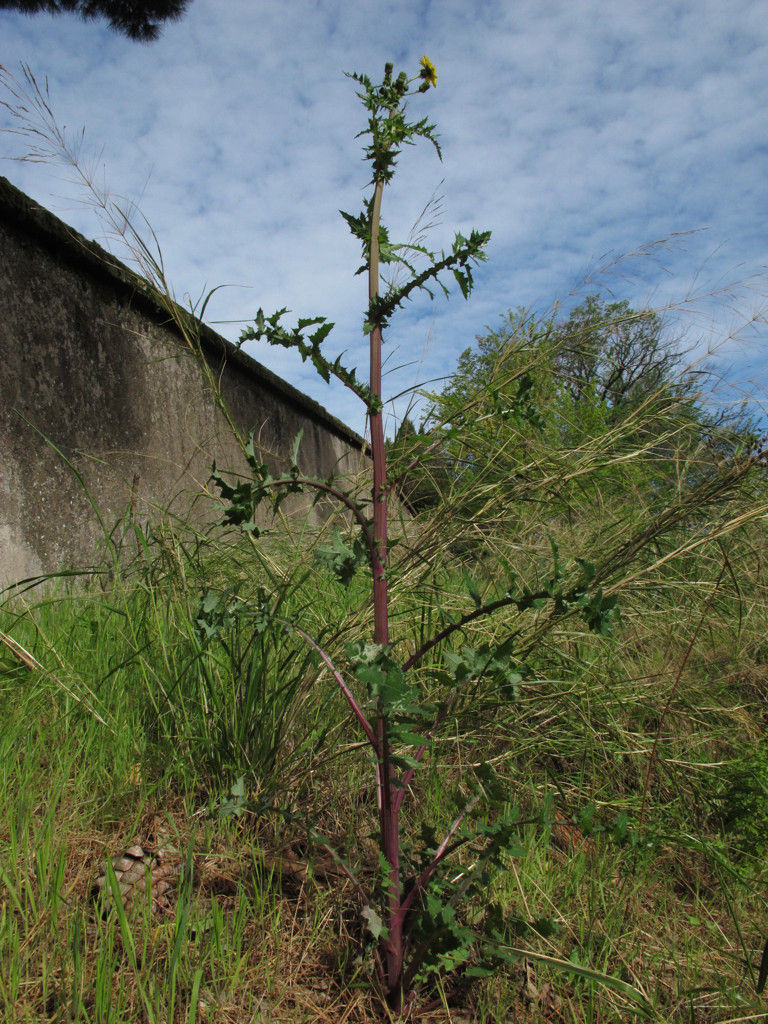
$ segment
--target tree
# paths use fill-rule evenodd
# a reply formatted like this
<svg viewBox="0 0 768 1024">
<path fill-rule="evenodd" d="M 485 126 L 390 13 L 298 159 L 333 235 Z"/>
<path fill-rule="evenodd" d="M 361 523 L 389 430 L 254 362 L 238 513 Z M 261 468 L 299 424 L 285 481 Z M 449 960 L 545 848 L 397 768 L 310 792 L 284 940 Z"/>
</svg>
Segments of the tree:
<svg viewBox="0 0 768 1024">
<path fill-rule="evenodd" d="M 556 343 L 555 365 L 574 402 L 590 394 L 616 411 L 635 405 L 654 392 L 666 386 L 680 373 L 680 353 L 663 340 L 663 321 L 655 311 L 634 311 L 626 301 L 606 303 L 598 296 L 590 296 L 572 312 L 565 322 L 553 327 L 553 336 Z M 691 391 L 692 379 L 687 377 L 676 380 L 675 392 Z"/>
<path fill-rule="evenodd" d="M 706 437 L 724 451 L 734 444 L 741 446 L 760 430 L 746 403 L 726 411 L 715 412 L 702 400 L 715 380 L 705 367 L 687 368 L 682 350 L 665 336 L 665 323 L 655 310 L 634 310 L 627 301 L 607 302 L 597 295 L 588 297 L 562 321 L 552 316 L 539 319 L 522 309 L 507 312 L 501 328 L 477 339 L 476 347 L 466 349 L 448 386 L 435 398 L 430 422 L 452 423 L 467 403 L 489 415 L 496 409 L 504 420 L 515 409 L 513 421 L 518 432 L 534 423 L 522 407 L 533 400 L 539 415 L 534 418 L 537 431 L 549 426 L 552 440 L 576 447 L 591 435 L 614 432 L 623 424 L 661 433 L 670 429 L 670 418 L 678 423 L 678 442 L 685 426 L 694 444 Z"/>
<path fill-rule="evenodd" d="M 509 311 L 500 328 L 481 337 L 460 358 L 456 372 L 441 394 L 431 395 L 433 405 L 420 430 L 401 429 L 392 446 L 395 477 L 414 512 L 442 507 L 450 511 L 444 527 L 470 524 L 482 550 L 492 522 L 499 520 L 510 535 L 538 537 L 577 529 L 580 557 L 594 557 L 587 549 L 598 541 L 583 524 L 597 507 L 603 509 L 602 523 L 649 519 L 676 493 L 681 501 L 720 477 L 723 464 L 754 446 L 754 428 L 745 413 L 727 419 L 713 414 L 700 399 L 708 379 L 705 371 L 687 371 L 681 353 L 665 341 L 663 323 L 657 312 L 633 310 L 627 302 L 608 302 L 592 295 L 565 318 L 533 316 L 525 310 Z"/>
<path fill-rule="evenodd" d="M 589 406 L 602 408 L 605 418 L 614 423 L 642 403 L 664 392 L 669 400 L 694 393 L 695 375 L 683 372 L 681 353 L 665 339 L 662 318 L 654 311 L 634 311 L 626 301 L 606 302 L 598 296 L 590 296 L 559 323 L 554 317 L 538 318 L 521 309 L 507 313 L 502 328 L 477 339 L 477 346 L 463 351 L 455 374 L 435 405 L 439 414 L 445 414 L 456 400 L 477 399 L 481 391 L 505 393 L 516 379 L 536 377 L 534 390 L 539 406 L 554 404 L 562 409 L 579 405 L 584 416 Z"/>
<path fill-rule="evenodd" d="M 75 13 L 84 19 L 106 18 L 111 29 L 122 33 L 134 40 L 145 42 L 154 40 L 159 36 L 161 23 L 170 20 L 177 20 L 183 15 L 190 0 L 0 0 L 0 9 L 18 10 L 30 15 L 41 13 L 59 14 L 64 13 Z"/>
</svg>

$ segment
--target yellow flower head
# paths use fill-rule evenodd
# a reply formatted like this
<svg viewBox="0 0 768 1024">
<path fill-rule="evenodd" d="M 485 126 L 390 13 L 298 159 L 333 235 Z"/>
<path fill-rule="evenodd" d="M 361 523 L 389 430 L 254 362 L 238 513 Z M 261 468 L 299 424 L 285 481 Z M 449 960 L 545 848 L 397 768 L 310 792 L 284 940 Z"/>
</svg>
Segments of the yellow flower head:
<svg viewBox="0 0 768 1024">
<path fill-rule="evenodd" d="M 420 61 L 421 69 L 420 74 L 420 78 L 429 85 L 436 87 L 437 83 L 437 74 L 435 66 L 427 56 L 423 56 Z"/>
</svg>

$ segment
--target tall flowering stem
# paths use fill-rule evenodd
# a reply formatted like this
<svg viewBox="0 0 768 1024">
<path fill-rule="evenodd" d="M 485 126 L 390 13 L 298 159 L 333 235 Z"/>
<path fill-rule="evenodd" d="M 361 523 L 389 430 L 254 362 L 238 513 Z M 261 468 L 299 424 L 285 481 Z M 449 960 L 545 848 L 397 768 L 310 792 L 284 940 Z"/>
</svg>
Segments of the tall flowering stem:
<svg viewBox="0 0 768 1024">
<path fill-rule="evenodd" d="M 404 958 L 400 855 L 400 801 L 393 791 L 388 715 L 380 699 L 376 714 L 376 733 L 378 749 L 377 773 L 381 850 L 387 865 L 385 914 L 386 936 L 382 952 L 389 998 L 394 1007 L 401 1004 Z M 373 525 L 375 552 L 372 568 L 374 643 L 385 649 L 389 644 L 389 621 L 387 572 L 388 552 L 388 500 L 386 456 L 382 404 L 382 325 L 374 322 L 370 334 L 370 394 L 374 400 L 369 411 L 373 468 Z M 394 154 L 386 142 L 373 166 L 379 168 L 373 179 L 374 190 L 370 210 L 368 281 L 369 310 L 375 309 L 379 300 L 381 209 L 384 186 L 389 177 L 387 171 L 394 168 Z M 388 129 L 401 111 L 400 100 L 407 90 L 406 80 L 401 75 L 396 81 L 384 127 Z M 380 95 L 384 100 L 387 87 L 391 85 L 392 68 L 388 64 Z M 373 118 L 370 127 L 374 144 L 380 136 L 379 129 Z"/>
<path fill-rule="evenodd" d="M 374 643 L 386 648 L 389 644 L 388 584 L 387 579 L 388 543 L 388 500 L 386 482 L 386 456 L 382 407 L 382 329 L 378 324 L 370 331 L 370 392 L 380 407 L 370 409 L 371 444 L 373 465 L 373 485 L 372 490 L 374 541 L 375 551 L 372 568 L 374 627 Z M 381 841 L 381 849 L 388 866 L 387 920 L 388 924 L 387 948 L 383 952 L 389 991 L 399 992 L 404 959 L 402 925 L 398 912 L 401 903 L 399 809 L 392 789 L 386 714 L 380 700 L 377 707 L 376 734 L 378 748 L 377 777 Z M 369 305 L 373 306 L 379 296 L 379 234 L 381 205 L 384 182 L 378 179 L 375 184 L 371 216 L 371 239 L 369 269 Z"/>
<path fill-rule="evenodd" d="M 386 461 L 382 406 L 382 329 L 377 324 L 370 333 L 370 393 L 377 401 L 370 411 L 371 444 L 373 459 L 373 512 L 376 553 L 373 568 L 374 642 L 386 646 L 389 642 L 387 583 L 386 575 L 388 534 L 387 512 Z M 371 249 L 369 269 L 369 304 L 374 305 L 379 296 L 379 241 L 380 213 L 384 182 L 380 180 L 375 186 L 371 220 Z"/>
<path fill-rule="evenodd" d="M 382 365 L 383 327 L 391 313 L 409 293 L 404 288 L 382 301 L 380 294 L 380 265 L 384 243 L 387 262 L 403 262 L 411 272 L 410 286 L 421 287 L 442 268 L 429 252 L 432 267 L 419 276 L 402 255 L 405 246 L 392 246 L 381 223 L 381 210 L 384 187 L 391 179 L 401 143 L 411 143 L 415 134 L 428 138 L 439 149 L 433 127 L 424 121 L 409 124 L 406 120 L 404 98 L 414 80 L 419 82 L 418 91 L 423 92 L 437 84 L 437 72 L 429 58 L 423 57 L 418 79 L 408 80 L 404 73 L 393 81 L 391 64 L 386 65 L 383 83 L 376 89 L 364 76 L 354 76 L 366 89 L 361 96 L 371 115 L 368 130 L 372 142 L 366 154 L 373 164 L 373 194 L 368 206 L 368 216 L 357 219 L 344 215 L 367 249 L 369 314 L 366 326 L 370 328 L 370 392 L 369 415 L 373 469 L 373 528 L 375 552 L 372 562 L 374 641 L 382 650 L 387 650 L 390 644 L 387 571 L 388 555 L 388 487 L 382 404 Z M 393 782 L 391 715 L 384 699 L 378 698 L 376 709 L 377 772 L 381 852 L 386 863 L 384 925 L 380 955 L 385 967 L 386 984 L 391 1005 L 398 1009 L 403 1001 L 404 927 L 408 908 L 403 904 L 400 856 L 400 811 L 403 793 L 401 780 L 397 789 Z"/>
<path fill-rule="evenodd" d="M 431 295 L 435 285 L 448 295 L 440 275 L 450 270 L 466 299 L 472 287 L 472 265 L 485 259 L 484 249 L 491 233 L 473 231 L 467 239 L 458 234 L 450 251 L 436 254 L 417 244 L 392 244 L 380 217 L 384 188 L 392 180 L 401 147 L 424 137 L 441 155 L 434 126 L 426 120 L 407 121 L 405 100 L 411 90 L 422 94 L 437 84 L 437 71 L 427 56 L 422 58 L 418 74 L 410 79 L 404 71 L 394 78 L 392 64 L 387 64 L 382 82 L 375 85 L 366 75 L 350 75 L 362 88 L 358 94 L 369 114 L 364 153 L 372 168 L 372 193 L 360 215 L 341 212 L 350 229 L 362 244 L 363 263 L 359 271 L 368 274 L 368 306 L 364 326 L 370 345 L 369 385 L 365 385 L 353 371 L 326 357 L 320 348 L 333 326 L 323 318 L 300 319 L 295 329 L 281 325 L 284 309 L 267 318 L 260 309 L 253 327 L 242 333 L 242 340 L 265 338 L 270 344 L 297 349 L 303 360 L 310 359 L 325 381 L 335 375 L 365 403 L 370 423 L 373 468 L 372 519 L 350 496 L 325 482 L 305 478 L 294 461 L 288 476 L 274 479 L 251 447 L 246 452 L 254 474 L 254 484 L 230 486 L 218 476 L 217 484 L 230 505 L 226 520 L 254 530 L 253 507 L 274 492 L 275 508 L 284 493 L 313 488 L 336 497 L 354 514 L 361 540 L 350 549 L 340 541 L 329 556 L 340 579 L 350 582 L 360 556 L 367 560 L 372 580 L 373 641 L 350 654 L 352 686 L 320 646 L 301 630 L 296 630 L 320 655 L 334 677 L 375 758 L 383 880 L 379 914 L 368 908 L 378 946 L 376 959 L 389 1005 L 398 1011 L 409 1001 L 418 963 L 406 963 L 406 932 L 418 899 L 450 849 L 449 840 L 465 816 L 460 814 L 450 833 L 408 893 L 402 892 L 400 814 L 407 786 L 426 751 L 425 737 L 413 731 L 416 720 L 431 738 L 441 719 L 406 677 L 409 664 L 397 664 L 390 646 L 388 591 L 388 499 L 393 489 L 388 485 L 383 417 L 382 352 L 385 330 L 393 314 L 418 289 Z M 396 263 L 407 270 L 405 284 L 380 291 L 380 270 L 383 263 Z M 406 759 L 395 752 L 411 747 L 416 755 Z M 409 261 L 422 258 L 427 266 L 419 270 Z M 362 701 L 355 693 L 364 686 L 367 699 Z"/>
</svg>

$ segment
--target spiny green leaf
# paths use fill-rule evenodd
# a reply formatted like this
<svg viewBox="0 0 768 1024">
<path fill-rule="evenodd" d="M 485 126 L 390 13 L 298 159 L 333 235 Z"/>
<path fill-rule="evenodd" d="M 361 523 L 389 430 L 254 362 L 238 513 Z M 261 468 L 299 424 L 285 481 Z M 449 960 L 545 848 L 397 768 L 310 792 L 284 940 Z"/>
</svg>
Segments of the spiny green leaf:
<svg viewBox="0 0 768 1024">
<path fill-rule="evenodd" d="M 330 569 L 344 586 L 350 585 L 357 569 L 365 560 L 367 556 L 367 548 L 363 539 L 358 535 L 352 540 L 351 544 L 346 542 L 339 531 L 334 531 L 329 544 L 318 546 L 315 551 L 316 559 Z"/>
</svg>

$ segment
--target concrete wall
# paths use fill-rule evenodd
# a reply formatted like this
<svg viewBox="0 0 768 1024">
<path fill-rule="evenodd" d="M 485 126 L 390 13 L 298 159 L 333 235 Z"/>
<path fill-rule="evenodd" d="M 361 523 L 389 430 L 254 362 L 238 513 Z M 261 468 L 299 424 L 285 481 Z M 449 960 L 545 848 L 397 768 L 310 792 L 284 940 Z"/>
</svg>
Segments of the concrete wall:
<svg viewBox="0 0 768 1024">
<path fill-rule="evenodd" d="M 97 518 L 73 471 L 40 434 L 49 439 L 81 474 L 107 525 L 114 525 L 133 498 L 138 514 L 148 515 L 155 504 L 184 513 L 207 480 L 214 456 L 220 468 L 244 469 L 243 460 L 221 412 L 205 390 L 203 373 L 178 333 L 142 281 L 114 259 L 0 178 L 0 584 L 90 562 L 101 536 Z M 277 466 L 284 459 L 299 428 L 305 428 L 299 461 L 304 472 L 326 478 L 334 469 L 350 475 L 366 466 L 362 439 L 305 396 L 208 329 L 202 331 L 205 356 L 221 377 L 222 391 L 239 427 L 255 431 Z"/>
</svg>

